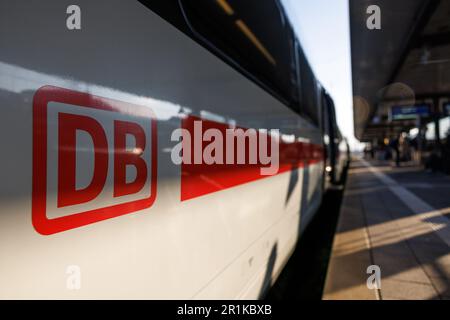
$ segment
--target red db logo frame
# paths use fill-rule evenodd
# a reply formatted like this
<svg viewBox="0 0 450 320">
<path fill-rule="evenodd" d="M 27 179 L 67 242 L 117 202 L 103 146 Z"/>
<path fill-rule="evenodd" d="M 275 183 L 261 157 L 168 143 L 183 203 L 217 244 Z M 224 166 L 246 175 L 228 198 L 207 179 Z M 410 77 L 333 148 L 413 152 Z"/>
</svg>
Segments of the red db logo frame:
<svg viewBox="0 0 450 320">
<path fill-rule="evenodd" d="M 43 86 L 36 91 L 33 101 L 33 161 L 32 192 L 32 223 L 37 232 L 44 235 L 49 235 L 127 214 L 150 207 L 156 199 L 157 179 L 157 123 L 156 118 L 150 108 L 53 86 Z M 108 112 L 108 117 L 114 120 L 114 149 L 109 148 L 105 133 L 105 128 L 93 118 L 64 112 L 59 113 L 58 146 L 58 163 L 53 166 L 58 168 L 58 207 L 70 208 L 72 204 L 88 203 L 95 202 L 95 198 L 103 190 L 108 172 L 108 166 L 114 166 L 114 197 L 119 197 L 123 195 L 132 195 L 146 186 L 150 185 L 150 195 L 145 197 L 70 214 L 50 219 L 47 214 L 47 187 L 48 147 L 48 106 L 49 102 L 71 105 L 81 109 L 100 110 Z M 83 190 L 76 190 L 74 182 L 76 178 L 75 169 L 76 140 L 74 132 L 78 129 L 83 130 L 83 123 L 90 133 L 94 143 L 95 155 L 95 164 L 93 177 L 90 185 Z M 136 144 L 141 143 L 143 151 L 151 141 L 150 158 L 146 161 L 137 154 L 126 151 L 126 134 L 135 136 Z M 151 127 L 146 129 L 151 135 L 149 142 L 142 125 L 131 122 L 115 120 L 114 115 L 138 117 Z M 131 183 L 125 182 L 126 165 L 133 165 L 136 169 L 136 180 Z M 68 143 L 73 148 L 61 148 L 61 143 Z M 96 142 L 106 144 L 106 148 L 97 148 Z M 111 152 L 113 156 L 114 164 L 107 162 Z M 100 138 L 93 139 L 98 132 Z"/>
</svg>

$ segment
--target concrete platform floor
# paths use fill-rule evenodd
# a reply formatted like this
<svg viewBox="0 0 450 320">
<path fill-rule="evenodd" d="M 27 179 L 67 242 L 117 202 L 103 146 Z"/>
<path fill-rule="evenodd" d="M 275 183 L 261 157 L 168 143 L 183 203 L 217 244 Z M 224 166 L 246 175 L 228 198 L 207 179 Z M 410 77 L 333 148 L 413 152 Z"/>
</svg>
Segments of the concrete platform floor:
<svg viewBox="0 0 450 320">
<path fill-rule="evenodd" d="M 450 177 L 439 173 L 429 173 L 418 167 L 393 167 L 388 162 L 368 162 L 361 159 L 353 162 L 350 169 L 329 265 L 324 289 L 323 298 L 328 300 L 367 299 L 395 299 L 406 300 L 450 299 Z M 366 269 L 372 265 L 379 266 L 381 273 L 381 287 L 377 289 L 369 289 L 366 282 L 372 273 L 368 274 Z"/>
</svg>

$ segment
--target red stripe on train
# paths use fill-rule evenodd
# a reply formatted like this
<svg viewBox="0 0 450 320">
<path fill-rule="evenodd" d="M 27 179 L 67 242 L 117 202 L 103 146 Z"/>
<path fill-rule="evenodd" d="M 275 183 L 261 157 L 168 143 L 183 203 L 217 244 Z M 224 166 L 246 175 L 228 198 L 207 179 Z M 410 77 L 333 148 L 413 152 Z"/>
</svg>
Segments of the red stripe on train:
<svg viewBox="0 0 450 320">
<path fill-rule="evenodd" d="M 257 164 L 248 164 L 248 156 L 249 146 L 246 142 L 246 164 L 204 164 L 187 164 L 183 162 L 181 165 L 181 201 L 184 201 L 261 179 L 266 178 L 271 176 L 261 174 L 260 169 L 268 166 Z M 321 162 L 324 160 L 324 151 L 322 145 L 303 142 L 298 142 L 287 143 L 280 140 L 279 147 L 279 167 L 278 174 L 302 167 Z M 229 125 L 213 121 L 201 119 L 192 115 L 182 120 L 182 128 L 188 130 L 191 136 L 194 137 L 194 121 L 202 120 L 202 134 L 208 129 L 212 128 L 220 130 L 225 137 L 225 130 L 231 128 Z M 191 155 L 194 155 L 194 142 L 189 145 L 183 143 L 183 148 L 191 148 Z M 202 151 L 211 142 L 202 142 Z M 224 142 L 224 156 L 226 151 Z"/>
</svg>

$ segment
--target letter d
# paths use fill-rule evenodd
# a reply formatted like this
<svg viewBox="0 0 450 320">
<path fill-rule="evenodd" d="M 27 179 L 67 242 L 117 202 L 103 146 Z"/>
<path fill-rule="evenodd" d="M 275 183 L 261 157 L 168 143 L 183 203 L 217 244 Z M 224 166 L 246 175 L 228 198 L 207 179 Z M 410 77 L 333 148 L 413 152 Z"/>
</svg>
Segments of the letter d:
<svg viewBox="0 0 450 320">
<path fill-rule="evenodd" d="M 87 202 L 97 197 L 103 189 L 107 178 L 108 162 L 108 148 L 106 135 L 100 123 L 94 119 L 90 117 L 65 113 L 59 113 L 58 122 L 58 187 L 57 206 L 61 207 L 79 204 Z M 94 172 L 93 177 L 89 185 L 83 189 L 76 190 L 76 130 L 81 130 L 87 132 L 92 138 L 94 149 Z"/>
</svg>

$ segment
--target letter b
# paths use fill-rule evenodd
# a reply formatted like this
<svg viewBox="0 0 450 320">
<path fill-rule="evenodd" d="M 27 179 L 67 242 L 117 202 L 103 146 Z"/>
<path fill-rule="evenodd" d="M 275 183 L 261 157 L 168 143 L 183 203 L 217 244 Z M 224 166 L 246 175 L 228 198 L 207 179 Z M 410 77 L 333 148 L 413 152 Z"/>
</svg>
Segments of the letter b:
<svg viewBox="0 0 450 320">
<path fill-rule="evenodd" d="M 115 146 L 114 159 L 114 197 L 117 197 L 131 194 L 139 192 L 145 185 L 147 178 L 147 167 L 145 162 L 141 156 L 145 150 L 146 142 L 145 133 L 141 126 L 135 123 L 123 121 L 114 121 L 114 142 Z M 136 177 L 133 182 L 126 182 L 126 170 L 129 165 L 136 167 Z M 133 150 L 127 150 L 126 145 L 126 135 L 132 135 L 135 139 L 135 146 Z"/>
</svg>

